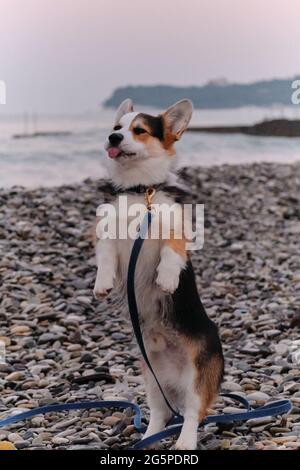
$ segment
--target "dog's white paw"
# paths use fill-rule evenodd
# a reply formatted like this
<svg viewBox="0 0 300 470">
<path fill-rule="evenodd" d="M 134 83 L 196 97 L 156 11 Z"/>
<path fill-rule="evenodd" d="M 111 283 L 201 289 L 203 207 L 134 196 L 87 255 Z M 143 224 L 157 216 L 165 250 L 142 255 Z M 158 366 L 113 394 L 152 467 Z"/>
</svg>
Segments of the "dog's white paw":
<svg viewBox="0 0 300 470">
<path fill-rule="evenodd" d="M 95 286 L 93 291 L 94 297 L 98 300 L 100 300 L 107 296 L 112 289 L 113 287 L 113 281 L 109 281 L 104 279 L 100 281 L 96 280 Z"/>
<path fill-rule="evenodd" d="M 95 298 L 95 299 L 100 300 L 104 299 L 110 292 L 113 289 L 103 290 L 99 291 L 94 289 L 93 293 Z"/>
<path fill-rule="evenodd" d="M 181 450 L 196 450 L 197 448 L 197 443 L 195 439 L 189 438 L 185 438 L 179 437 L 179 438 L 175 444 L 173 449 L 178 451 Z"/>
<path fill-rule="evenodd" d="M 160 269 L 160 267 L 159 266 L 157 270 L 158 274 L 156 280 L 156 284 L 159 286 L 161 290 L 167 293 L 174 293 L 177 288 L 179 284 L 179 275 L 168 269 Z"/>
</svg>

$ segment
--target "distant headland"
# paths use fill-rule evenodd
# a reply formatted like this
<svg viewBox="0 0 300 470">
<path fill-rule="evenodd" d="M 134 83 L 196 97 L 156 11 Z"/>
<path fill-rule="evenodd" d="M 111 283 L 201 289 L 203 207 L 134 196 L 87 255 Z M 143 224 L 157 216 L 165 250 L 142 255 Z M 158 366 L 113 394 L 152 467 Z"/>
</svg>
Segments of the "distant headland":
<svg viewBox="0 0 300 470">
<path fill-rule="evenodd" d="M 253 125 L 245 126 L 229 126 L 189 127 L 186 131 L 193 132 L 215 133 L 220 134 L 233 134 L 238 133 L 255 136 L 268 137 L 300 137 L 300 120 L 276 119 L 278 120 L 267 120 Z"/>
<path fill-rule="evenodd" d="M 183 87 L 167 85 L 137 86 L 129 86 L 117 88 L 107 100 L 103 103 L 105 107 L 117 107 L 121 101 L 129 97 L 136 103 L 140 105 L 162 108 L 166 107 L 183 98 L 190 98 L 197 109 L 211 109 L 236 108 L 246 106 L 260 106 L 265 107 L 277 105 L 291 105 L 292 88 L 292 84 L 294 80 L 300 79 L 300 76 L 289 79 L 278 79 L 259 81 L 247 84 L 237 84 L 229 83 L 225 80 L 219 80 L 211 81 L 202 86 L 189 86 Z"/>
</svg>

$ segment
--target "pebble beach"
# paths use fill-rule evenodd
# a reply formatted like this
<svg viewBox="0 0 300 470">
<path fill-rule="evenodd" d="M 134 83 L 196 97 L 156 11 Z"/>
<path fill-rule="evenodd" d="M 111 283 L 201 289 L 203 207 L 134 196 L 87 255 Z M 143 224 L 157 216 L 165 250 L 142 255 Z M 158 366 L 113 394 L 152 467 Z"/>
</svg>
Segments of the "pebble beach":
<svg viewBox="0 0 300 470">
<path fill-rule="evenodd" d="M 111 198 L 105 181 L 86 180 L 79 184 L 30 190 L 19 187 L 0 190 L 0 353 L 0 419 L 17 412 L 48 404 L 73 402 L 83 400 L 121 399 L 133 401 L 142 406 L 146 423 L 148 412 L 139 361 L 140 355 L 133 339 L 131 325 L 123 315 L 113 293 L 101 302 L 95 300 L 92 293 L 96 272 L 94 252 L 92 242 L 92 231 L 97 205 Z M 245 396 L 254 407 L 282 398 L 290 399 L 293 406 L 290 414 L 279 417 L 258 419 L 226 425 L 206 425 L 198 431 L 198 448 L 205 450 L 271 450 L 300 449 L 300 209 L 300 164 L 282 164 L 263 163 L 182 169 L 182 177 L 192 190 L 192 201 L 205 204 L 205 240 L 203 249 L 192 254 L 199 292 L 209 315 L 218 325 L 224 351 L 226 373 L 221 390 Z M 47 414 L 6 428 L 0 428 L 0 441 L 8 441 L 17 449 L 47 450 L 54 449 L 125 449 L 142 437 L 134 429 L 131 410 L 110 409 Z M 218 398 L 211 413 L 236 412 L 239 406 L 231 400 Z M 175 441 L 168 439 L 162 443 L 162 448 L 170 448 Z"/>
</svg>

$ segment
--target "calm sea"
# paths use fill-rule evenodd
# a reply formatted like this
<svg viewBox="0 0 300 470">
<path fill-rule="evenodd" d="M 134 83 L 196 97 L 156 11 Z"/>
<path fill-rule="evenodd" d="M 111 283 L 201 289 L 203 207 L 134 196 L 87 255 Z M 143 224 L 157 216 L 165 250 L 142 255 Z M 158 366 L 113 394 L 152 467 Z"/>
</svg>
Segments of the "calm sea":
<svg viewBox="0 0 300 470">
<path fill-rule="evenodd" d="M 23 116 L 8 117 L 0 113 L 0 187 L 10 187 L 14 185 L 20 185 L 28 187 L 45 186 L 53 186 L 80 181 L 87 177 L 98 178 L 106 175 L 105 167 L 107 158 L 103 148 L 103 143 L 113 121 L 114 112 L 110 110 L 99 110 L 99 112 L 79 115 L 40 115 L 29 118 L 25 121 Z M 236 164 L 266 161 L 287 163 L 300 160 L 300 139 L 254 137 L 241 135 L 222 135 L 187 133 L 178 144 L 178 165 L 220 165 L 225 163 Z M 287 108 L 243 108 L 231 110 L 196 110 L 191 125 L 233 125 L 252 124 L 267 118 L 280 118 L 285 117 L 300 119 L 300 107 L 295 106 Z M 12 139 L 13 134 L 25 132 L 39 131 L 69 131 L 71 135 L 25 139 Z"/>
</svg>

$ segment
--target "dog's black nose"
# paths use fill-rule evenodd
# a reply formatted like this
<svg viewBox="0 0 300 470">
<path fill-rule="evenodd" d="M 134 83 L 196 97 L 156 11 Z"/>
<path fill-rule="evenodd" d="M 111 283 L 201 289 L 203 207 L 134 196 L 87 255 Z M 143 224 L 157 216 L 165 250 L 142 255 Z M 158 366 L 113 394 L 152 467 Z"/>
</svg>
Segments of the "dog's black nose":
<svg viewBox="0 0 300 470">
<path fill-rule="evenodd" d="M 123 140 L 124 136 L 120 133 L 112 133 L 108 138 L 111 145 L 115 146 L 119 145 L 122 140 Z"/>
</svg>

